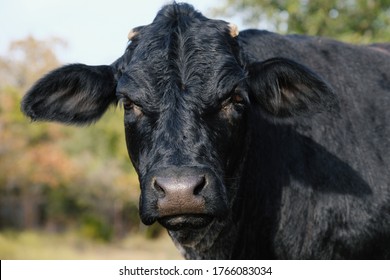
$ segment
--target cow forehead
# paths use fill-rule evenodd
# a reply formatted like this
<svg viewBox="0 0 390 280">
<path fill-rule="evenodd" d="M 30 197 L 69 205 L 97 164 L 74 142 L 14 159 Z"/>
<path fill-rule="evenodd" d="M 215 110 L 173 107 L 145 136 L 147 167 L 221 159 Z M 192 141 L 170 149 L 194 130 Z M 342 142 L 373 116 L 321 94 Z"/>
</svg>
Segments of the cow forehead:
<svg viewBox="0 0 390 280">
<path fill-rule="evenodd" d="M 175 67 L 181 68 L 195 65 L 201 68 L 209 68 L 213 66 L 208 64 L 211 61 L 215 62 L 220 59 L 235 55 L 238 50 L 238 46 L 236 41 L 230 34 L 230 28 L 227 22 L 212 20 L 201 21 L 188 19 L 185 23 L 173 23 L 164 25 L 153 23 L 140 29 L 133 38 L 133 42 L 129 44 L 128 51 L 131 53 L 130 62 L 149 64 L 159 62 L 168 67 L 174 68 Z M 159 69 L 155 66 L 154 68 Z"/>
<path fill-rule="evenodd" d="M 128 47 L 128 62 L 125 72 L 138 95 L 141 88 L 143 95 L 133 98 L 147 98 L 149 101 L 155 99 L 155 102 L 161 102 L 162 96 L 182 94 L 198 95 L 202 104 L 208 104 L 221 99 L 228 92 L 245 76 L 238 60 L 238 45 L 235 39 L 231 36 L 228 23 L 222 21 L 187 18 L 181 21 L 177 18 L 172 23 L 168 20 L 163 24 L 159 22 L 140 28 L 133 37 L 133 41 Z"/>
</svg>

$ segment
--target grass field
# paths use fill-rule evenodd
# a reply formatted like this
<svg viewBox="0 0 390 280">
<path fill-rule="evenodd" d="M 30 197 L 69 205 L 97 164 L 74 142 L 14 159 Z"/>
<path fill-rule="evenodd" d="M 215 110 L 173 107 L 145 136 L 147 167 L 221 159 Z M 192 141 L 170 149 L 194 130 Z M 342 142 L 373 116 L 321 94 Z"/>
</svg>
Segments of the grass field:
<svg viewBox="0 0 390 280">
<path fill-rule="evenodd" d="M 37 259 L 60 260 L 64 259 L 85 260 L 85 259 L 98 260 L 102 259 L 107 260 L 133 260 L 137 259 L 141 260 L 154 259 L 183 259 L 166 233 L 154 240 L 149 240 L 140 235 L 132 235 L 120 241 L 108 243 L 103 243 L 86 239 L 74 233 L 70 232 L 62 234 L 54 234 L 45 232 L 33 231 L 18 232 L 0 231 L 0 259 L 5 260 L 33 260 Z"/>
</svg>

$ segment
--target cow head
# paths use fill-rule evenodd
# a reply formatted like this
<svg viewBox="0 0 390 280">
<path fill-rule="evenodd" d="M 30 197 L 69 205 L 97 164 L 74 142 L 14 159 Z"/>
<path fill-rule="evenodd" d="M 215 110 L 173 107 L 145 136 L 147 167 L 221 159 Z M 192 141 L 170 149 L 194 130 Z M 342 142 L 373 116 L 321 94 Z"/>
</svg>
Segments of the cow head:
<svg viewBox="0 0 390 280">
<path fill-rule="evenodd" d="M 110 104 L 123 103 L 125 133 L 129 155 L 138 173 L 141 187 L 140 215 L 144 224 L 151 224 L 157 221 L 173 232 L 181 232 L 181 241 L 191 243 L 197 234 L 225 218 L 230 213 L 238 185 L 249 137 L 248 116 L 252 110 L 261 110 L 265 115 L 281 119 L 308 112 L 326 105 L 331 96 L 330 88 L 315 74 L 305 67 L 290 60 L 278 58 L 247 65 L 240 51 L 238 32 L 234 27 L 223 21 L 207 19 L 190 6 L 182 4 L 173 4 L 163 8 L 151 24 L 134 29 L 129 35 L 131 40 L 123 56 L 110 66 L 90 66 L 75 64 L 62 67 L 50 73 L 35 84 L 22 100 L 22 111 L 34 120 L 57 121 L 72 124 L 88 124 L 100 118 Z"/>
</svg>

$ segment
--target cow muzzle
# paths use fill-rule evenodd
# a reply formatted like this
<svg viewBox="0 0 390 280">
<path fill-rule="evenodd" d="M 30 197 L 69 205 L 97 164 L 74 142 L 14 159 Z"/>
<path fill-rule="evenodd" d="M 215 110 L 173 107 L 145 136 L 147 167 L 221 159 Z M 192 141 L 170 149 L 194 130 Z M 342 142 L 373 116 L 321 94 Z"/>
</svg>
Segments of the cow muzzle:
<svg viewBox="0 0 390 280">
<path fill-rule="evenodd" d="M 174 167 L 157 170 L 151 173 L 148 177 L 142 191 L 140 208 L 142 221 L 146 224 L 151 224 L 156 220 L 165 227 L 170 230 L 178 230 L 188 228 L 198 229 L 206 226 L 214 219 L 225 215 L 227 211 L 227 203 L 226 194 L 223 185 L 213 173 L 212 171 L 206 168 L 190 167 Z"/>
</svg>

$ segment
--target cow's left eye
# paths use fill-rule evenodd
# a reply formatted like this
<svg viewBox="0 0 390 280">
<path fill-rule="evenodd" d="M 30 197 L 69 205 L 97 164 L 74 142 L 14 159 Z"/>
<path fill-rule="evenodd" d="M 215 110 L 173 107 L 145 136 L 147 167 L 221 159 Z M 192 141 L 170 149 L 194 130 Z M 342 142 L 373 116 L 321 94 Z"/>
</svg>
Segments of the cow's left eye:
<svg viewBox="0 0 390 280">
<path fill-rule="evenodd" d="M 237 87 L 235 87 L 231 92 L 229 100 L 228 100 L 230 104 L 236 105 L 240 105 L 244 104 L 245 100 L 243 96 L 242 91 Z"/>
<path fill-rule="evenodd" d="M 240 92 L 241 91 L 235 90 L 232 95 L 230 99 L 233 104 L 240 104 L 244 102 L 244 99 Z"/>
<path fill-rule="evenodd" d="M 242 92 L 238 89 L 236 88 L 230 93 L 230 97 L 223 102 L 222 105 L 222 110 L 225 112 L 241 111 L 243 109 L 245 101 L 244 96 L 243 98 Z"/>
</svg>

